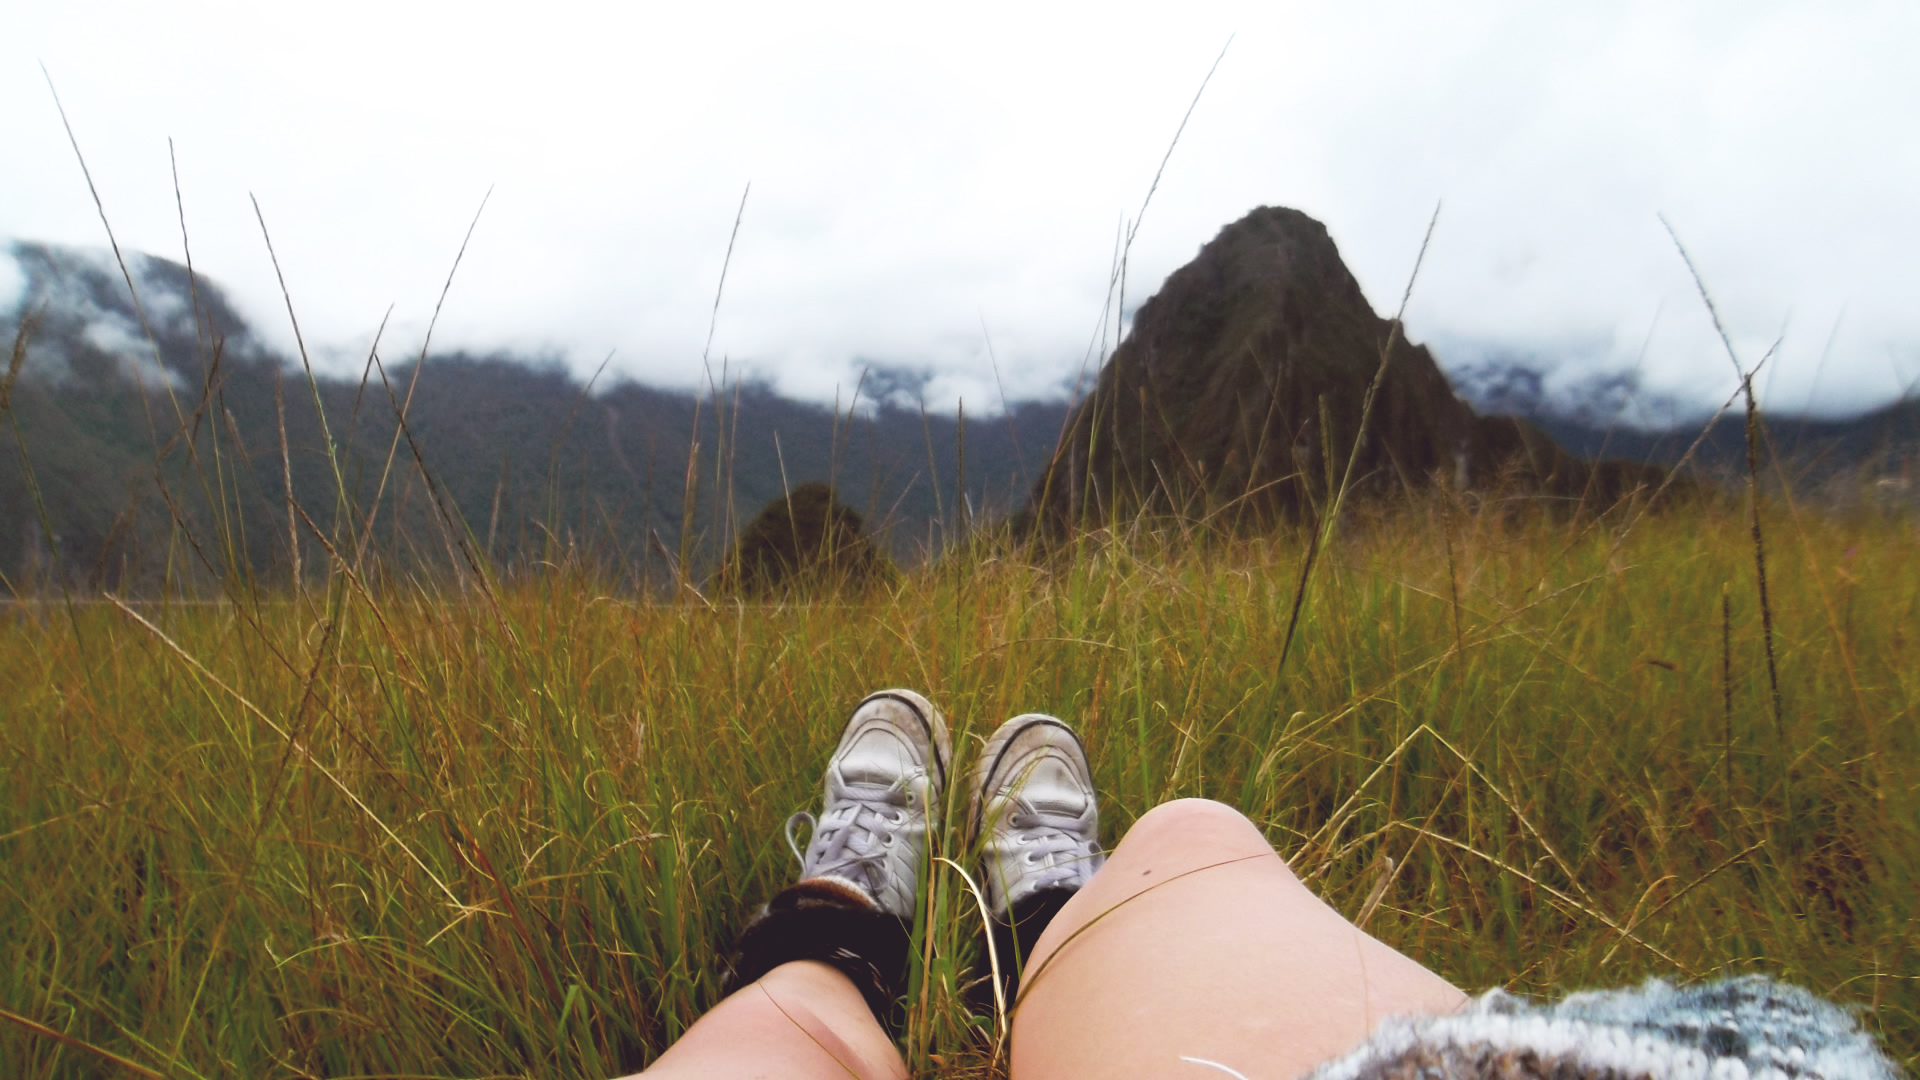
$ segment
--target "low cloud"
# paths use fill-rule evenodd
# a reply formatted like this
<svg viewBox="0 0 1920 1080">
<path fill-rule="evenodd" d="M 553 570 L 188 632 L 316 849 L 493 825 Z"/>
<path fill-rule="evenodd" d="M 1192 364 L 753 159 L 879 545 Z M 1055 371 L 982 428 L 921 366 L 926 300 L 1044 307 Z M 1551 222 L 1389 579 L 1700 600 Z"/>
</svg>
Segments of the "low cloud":
<svg viewBox="0 0 1920 1080">
<path fill-rule="evenodd" d="M 76 350 L 105 356 L 119 376 L 153 387 L 184 388 L 184 381 L 156 358 L 155 347 L 134 311 L 124 280 L 129 274 L 135 281 L 150 325 L 157 331 L 191 329 L 191 312 L 163 265 L 137 253 L 126 253 L 127 276 L 109 250 L 97 248 L 63 248 L 9 243 L 0 248 L 0 273 L 9 268 L 18 278 L 11 303 L 0 304 L 0 323 L 11 335 L 27 315 L 45 318 L 29 339 L 23 372 L 28 377 L 62 381 L 75 375 L 72 364 Z"/>
<path fill-rule="evenodd" d="M 28 284 L 26 272 L 15 259 L 11 245 L 0 244 L 0 318 L 16 318 Z"/>
<path fill-rule="evenodd" d="M 1444 207 L 1406 317 L 1415 340 L 1481 342 L 1603 372 L 1637 369 L 1643 389 L 1712 408 L 1738 379 L 1658 215 L 1685 238 L 1748 368 L 1779 343 L 1760 380 L 1776 408 L 1847 409 L 1887 400 L 1920 375 L 1918 149 L 1896 137 L 1920 88 L 1920 9 L 1894 1 L 1842 5 L 1638 3 L 1520 9 L 1483 0 L 1447 5 L 1204 5 L 1180 20 L 1021 10 L 1017 34 L 993 11 L 902 10 L 852 22 L 796 10 L 554 10 L 533 21 L 445 20 L 346 0 L 323 16 L 264 8 L 248 21 L 126 4 L 103 16 L 43 4 L 21 13 L 0 45 L 0 233 L 97 245 L 100 227 L 34 60 L 52 70 L 122 243 L 175 259 L 182 240 L 166 136 L 173 136 L 197 268 L 220 282 L 270 345 L 294 353 L 284 285 L 316 363 L 356 376 L 383 318 L 385 357 L 417 353 L 481 195 L 493 191 L 432 332 L 436 348 L 560 357 L 583 378 L 612 352 L 609 374 L 687 390 L 708 384 L 703 352 L 743 187 L 752 182 L 713 332 L 710 365 L 822 403 L 848 397 L 868 366 L 912 371 L 930 410 L 1059 396 L 1086 374 L 1116 253 L 1205 70 L 1230 32 L 1238 35 L 1175 148 L 1128 254 L 1127 303 L 1142 300 L 1223 226 L 1260 204 L 1294 205 L 1325 222 L 1376 309 L 1397 309 L 1434 204 Z M 251 196 L 257 198 L 280 261 L 270 262 Z"/>
</svg>

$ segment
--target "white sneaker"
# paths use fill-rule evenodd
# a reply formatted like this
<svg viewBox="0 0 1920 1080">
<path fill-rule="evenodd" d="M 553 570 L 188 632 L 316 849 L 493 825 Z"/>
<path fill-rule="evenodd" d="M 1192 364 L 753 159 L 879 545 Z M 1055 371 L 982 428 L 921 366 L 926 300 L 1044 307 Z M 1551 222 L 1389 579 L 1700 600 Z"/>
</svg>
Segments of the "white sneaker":
<svg viewBox="0 0 1920 1080">
<path fill-rule="evenodd" d="M 915 912 L 925 858 L 930 814 L 941 801 L 952 751 L 945 720 L 921 694 L 896 688 L 871 694 L 856 708 L 826 769 L 823 811 L 818 819 L 804 811 L 791 816 L 786 825 L 787 841 L 802 865 L 801 880 L 826 879 L 854 887 L 884 912 L 909 919 Z M 813 827 L 804 855 L 795 839 L 795 828 L 803 819 Z"/>
<path fill-rule="evenodd" d="M 974 837 L 981 839 L 984 883 L 991 911 L 1005 919 L 1015 903 L 1044 888 L 1082 888 L 1106 860 L 1099 843 L 1097 798 L 1084 748 L 1074 731 L 1058 718 L 1042 714 L 1025 714 L 1006 721 L 988 741 L 975 773 L 971 815 Z"/>
</svg>

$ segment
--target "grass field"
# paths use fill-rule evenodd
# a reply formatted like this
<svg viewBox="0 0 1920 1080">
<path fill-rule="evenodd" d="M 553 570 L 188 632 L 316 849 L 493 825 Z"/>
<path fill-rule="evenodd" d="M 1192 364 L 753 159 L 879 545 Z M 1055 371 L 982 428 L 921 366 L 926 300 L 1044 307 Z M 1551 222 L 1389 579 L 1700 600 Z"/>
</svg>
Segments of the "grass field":
<svg viewBox="0 0 1920 1080">
<path fill-rule="evenodd" d="M 1334 906 L 1353 917 L 1386 878 L 1366 928 L 1464 986 L 1543 993 L 1643 979 L 1763 970 L 1855 1005 L 1908 1070 L 1920 1060 L 1920 535 L 1910 517 L 1816 514 L 1776 502 L 1765 515 L 1782 709 L 1773 711 L 1745 511 L 1717 505 L 1585 523 L 1476 511 L 1439 498 L 1358 513 L 1319 561 L 1285 670 L 1276 671 L 1305 541 L 1122 537 L 1037 564 L 989 547 L 908 574 L 889 591 L 828 602 L 753 606 L 608 594 L 590 570 L 564 567 L 492 587 L 369 583 L 340 569 L 297 596 L 242 593 L 218 604 L 21 604 L 0 613 L 0 745 L 9 778 L 0 805 L 0 1075 L 601 1077 L 641 1068 L 716 999 L 715 956 L 748 911 L 794 874 L 781 822 L 816 801 L 819 771 L 851 704 L 870 689 L 897 684 L 926 690 L 951 718 L 963 760 L 1003 717 L 1050 710 L 1081 725 L 1101 784 L 1109 845 L 1146 809 L 1173 796 L 1210 796 L 1242 808 Z M 992 1018 L 972 1015 L 957 988 L 973 959 L 977 914 L 957 875 L 941 870 L 904 1049 L 924 1076 L 990 1073 Z"/>
</svg>

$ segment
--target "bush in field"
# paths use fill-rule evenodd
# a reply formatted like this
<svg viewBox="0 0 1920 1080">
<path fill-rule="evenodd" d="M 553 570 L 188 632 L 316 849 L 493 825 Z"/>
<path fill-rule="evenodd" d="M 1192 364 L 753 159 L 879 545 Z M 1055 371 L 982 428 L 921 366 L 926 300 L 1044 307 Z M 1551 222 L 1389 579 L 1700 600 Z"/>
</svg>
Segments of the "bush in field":
<svg viewBox="0 0 1920 1080">
<path fill-rule="evenodd" d="M 841 504 L 827 483 L 806 483 L 768 504 L 745 529 L 710 584 L 714 592 L 754 597 L 868 586 L 895 576 L 890 562 L 865 535 L 861 515 Z"/>
</svg>

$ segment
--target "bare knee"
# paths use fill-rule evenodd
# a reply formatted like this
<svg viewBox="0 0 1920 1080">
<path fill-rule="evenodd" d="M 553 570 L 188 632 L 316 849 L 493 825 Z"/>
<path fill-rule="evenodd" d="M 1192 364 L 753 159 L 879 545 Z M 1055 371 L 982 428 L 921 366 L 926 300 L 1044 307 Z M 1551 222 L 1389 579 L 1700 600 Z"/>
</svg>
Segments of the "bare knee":
<svg viewBox="0 0 1920 1080">
<path fill-rule="evenodd" d="M 1249 854 L 1272 853 L 1272 848 L 1258 828 L 1240 812 L 1225 804 L 1208 799 L 1186 798 L 1159 804 L 1138 819 L 1124 838 L 1121 850 L 1131 845 L 1172 851 L 1204 849 L 1240 851 Z"/>
<path fill-rule="evenodd" d="M 1159 804 L 1140 817 L 1128 832 L 1129 838 L 1137 834 L 1154 835 L 1164 830 L 1180 833 L 1195 831 L 1210 833 L 1222 830 L 1241 830 L 1258 831 L 1244 815 L 1227 804 L 1205 798 L 1182 798 Z"/>
</svg>

